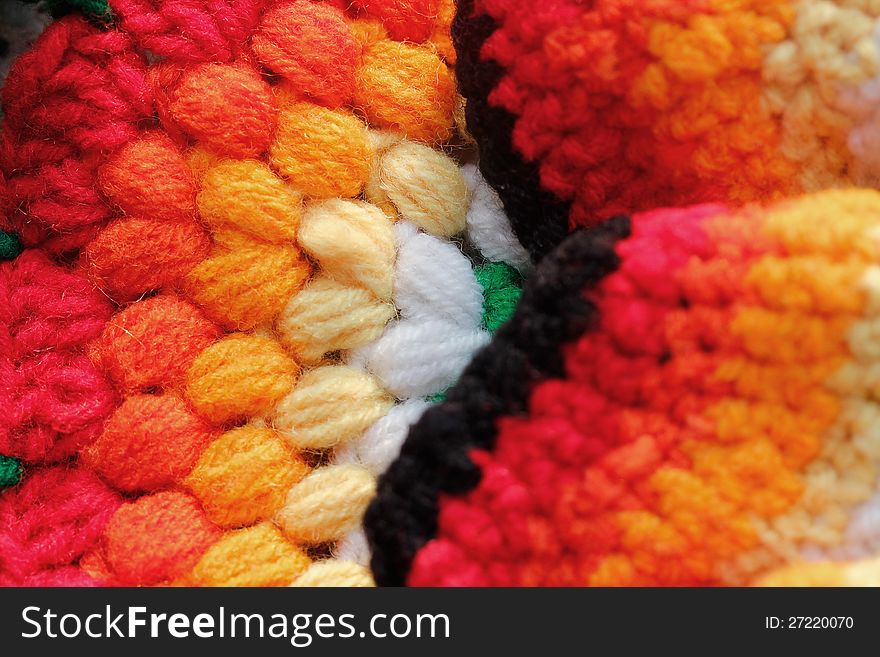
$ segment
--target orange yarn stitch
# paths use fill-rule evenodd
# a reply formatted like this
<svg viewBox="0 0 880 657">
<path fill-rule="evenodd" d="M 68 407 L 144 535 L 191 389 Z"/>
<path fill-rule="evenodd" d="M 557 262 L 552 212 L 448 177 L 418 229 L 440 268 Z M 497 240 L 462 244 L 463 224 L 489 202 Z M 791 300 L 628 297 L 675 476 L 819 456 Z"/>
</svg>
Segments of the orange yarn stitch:
<svg viewBox="0 0 880 657">
<path fill-rule="evenodd" d="M 41 213 L 35 183 L 7 182 L 6 171 L 15 149 L 3 142 L 3 205 L 25 207 L 30 221 L 48 220 L 28 235 L 31 244 L 51 236 L 53 253 L 82 246 L 77 269 L 117 305 L 117 312 L 87 352 L 116 388 L 119 403 L 92 444 L 80 451 L 79 459 L 113 487 L 134 497 L 115 512 L 100 539 L 74 567 L 106 583 L 126 585 L 289 585 L 313 563 L 298 544 L 334 543 L 356 528 L 375 487 L 375 474 L 360 466 L 330 466 L 334 448 L 352 440 L 394 407 L 395 400 L 372 374 L 339 365 L 337 351 L 358 348 L 379 337 L 398 312 L 391 301 L 396 251 L 392 215 L 407 218 L 388 197 L 381 209 L 358 199 L 371 179 L 382 183 L 371 128 L 392 128 L 412 138 L 436 144 L 452 136 L 453 77 L 447 64 L 454 54 L 435 52 L 449 32 L 451 4 L 394 2 L 390 12 L 376 1 L 359 9 L 342 2 L 231 0 L 228 21 L 208 2 L 193 0 L 191 23 L 176 25 L 168 1 L 112 0 L 117 24 L 94 42 L 119 52 L 113 79 L 132 105 L 108 130 L 73 128 L 57 153 L 47 146 L 57 124 L 33 108 L 54 129 L 28 143 L 27 157 L 48 157 L 39 185 L 64 184 L 74 202 L 87 203 L 88 211 L 63 225 L 64 212 Z M 309 582 L 370 582 L 362 567 L 333 561 L 334 567 L 310 571 Z M 42 54 L 65 45 L 52 41 L 81 22 L 63 18 L 36 47 Z M 23 126 L 33 119 L 24 102 L 11 105 L 11 124 Z M 198 33 L 198 16 L 216 18 L 215 34 Z M 352 397 L 332 396 L 334 380 L 344 381 Z M 297 439 L 264 425 L 276 416 Z M 438 222 L 446 221 L 451 208 L 433 201 Z M 88 150 L 88 159 L 65 161 L 72 149 Z M 158 56 L 150 61 L 128 52 L 135 46 Z M 323 367 L 311 369 L 296 389 L 302 363 Z M 311 218 L 308 230 L 299 235 L 304 214 Z M 98 149 L 100 133 L 107 136 L 106 149 Z M 456 166 L 443 171 L 461 181 Z"/>
<path fill-rule="evenodd" d="M 259 29 L 252 39 L 252 47 L 258 59 L 272 70 L 284 76 L 288 85 L 299 93 L 333 107 L 348 103 L 354 94 L 356 72 L 360 57 L 360 50 L 342 13 L 338 9 L 306 0 L 296 0 L 295 2 L 283 3 L 266 12 Z"/>
<path fill-rule="evenodd" d="M 277 110 L 271 88 L 252 68 L 245 66 L 213 64 L 204 64 L 184 73 L 171 98 L 168 112 L 180 128 L 209 148 L 237 157 L 255 157 L 265 152 L 271 142 L 277 121 Z"/>
</svg>

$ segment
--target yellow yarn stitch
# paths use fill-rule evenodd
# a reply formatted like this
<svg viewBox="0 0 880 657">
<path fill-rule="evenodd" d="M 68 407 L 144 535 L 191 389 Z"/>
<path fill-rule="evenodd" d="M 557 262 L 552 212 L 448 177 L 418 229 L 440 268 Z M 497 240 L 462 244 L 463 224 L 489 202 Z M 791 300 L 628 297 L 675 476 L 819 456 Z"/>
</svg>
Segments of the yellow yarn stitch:
<svg viewBox="0 0 880 657">
<path fill-rule="evenodd" d="M 328 352 L 357 348 L 375 340 L 383 333 L 386 323 L 397 314 L 394 306 L 377 298 L 365 289 L 347 286 L 336 281 L 323 273 L 316 277 L 299 293 L 292 298 L 283 311 L 276 327 L 284 344 L 306 364 L 317 364 Z"/>
<path fill-rule="evenodd" d="M 451 158 L 424 145 L 404 140 L 387 150 L 381 158 L 379 166 L 379 186 L 390 202 L 394 204 L 401 217 L 414 223 L 430 234 L 443 237 L 452 237 L 465 229 L 469 198 L 469 189 L 457 165 Z"/>
<path fill-rule="evenodd" d="M 189 586 L 258 587 L 265 586 L 287 586 L 294 582 L 311 564 L 309 557 L 288 541 L 272 522 L 263 522 L 255 526 L 230 532 L 206 551 L 192 571 L 181 580 L 178 584 Z"/>
<path fill-rule="evenodd" d="M 310 468 L 294 454 L 277 433 L 268 428 L 245 426 L 227 432 L 208 446 L 201 455 L 196 465 L 184 483 L 201 502 L 206 512 L 213 522 L 224 527 L 248 526 L 272 517 L 283 504 L 289 488 L 308 474 Z"/>
<path fill-rule="evenodd" d="M 189 296 L 213 319 L 228 329 L 247 330 L 262 326 L 271 325 L 291 296 L 305 284 L 310 274 L 310 265 L 294 246 L 261 244 L 243 239 L 235 248 L 215 248 L 214 253 L 191 270 L 185 279 L 184 287 Z"/>
<path fill-rule="evenodd" d="M 313 563 L 291 586 L 296 587 L 315 587 L 350 588 L 354 587 L 365 588 L 375 587 L 375 585 L 371 572 L 366 568 L 355 563 L 336 560 L 327 560 Z"/>
<path fill-rule="evenodd" d="M 343 366 L 324 366 L 311 371 L 302 376 L 294 389 L 275 409 L 274 426 L 284 434 L 292 445 L 300 449 L 322 449 L 336 446 L 358 436 L 387 413 L 394 404 L 394 398 L 383 390 L 374 378 L 359 370 Z"/>
<path fill-rule="evenodd" d="M 219 341 L 200 354 L 189 370 L 186 394 L 194 409 L 202 416 L 219 424 L 259 415 L 269 410 L 290 391 L 299 372 L 299 367 L 274 339 L 255 335 L 233 334 Z"/>
<path fill-rule="evenodd" d="M 880 587 L 880 558 L 863 561 L 850 563 L 802 563 L 788 566 L 765 576 L 757 582 L 755 586 L 773 587 Z"/>
<path fill-rule="evenodd" d="M 321 264 L 322 268 L 338 281 L 367 289 L 382 300 L 390 301 L 392 293 L 393 269 L 396 253 L 392 223 L 378 207 L 363 202 L 332 199 L 309 206 L 303 219 L 298 242 L 304 250 Z"/>
<path fill-rule="evenodd" d="M 376 480 L 370 472 L 358 465 L 332 465 L 315 470 L 290 490 L 285 505 L 277 514 L 276 519 L 286 534 L 295 542 L 307 544 L 323 544 L 338 539 L 358 526 L 369 502 L 375 494 Z"/>
<path fill-rule="evenodd" d="M 254 160 L 223 161 L 205 173 L 197 200 L 198 209 L 204 221 L 211 227 L 216 241 L 223 242 L 224 234 L 231 231 L 245 234 L 252 239 L 262 242 L 289 243 L 295 238 L 301 212 L 301 194 L 280 180 L 266 165 Z"/>
<path fill-rule="evenodd" d="M 365 186 L 364 193 L 367 200 L 381 209 L 394 221 L 398 218 L 398 211 L 382 187 L 381 182 L 382 173 L 381 168 L 382 158 L 387 151 L 403 139 L 403 135 L 397 132 L 385 130 L 370 130 L 369 135 L 374 154 L 371 165 L 370 174 Z"/>
<path fill-rule="evenodd" d="M 366 125 L 349 111 L 329 109 L 307 102 L 289 104 L 281 110 L 275 141 L 270 149 L 270 157 L 273 164 L 294 186 L 308 196 L 318 198 L 343 197 L 355 197 L 360 194 L 369 176 L 372 150 Z"/>
</svg>

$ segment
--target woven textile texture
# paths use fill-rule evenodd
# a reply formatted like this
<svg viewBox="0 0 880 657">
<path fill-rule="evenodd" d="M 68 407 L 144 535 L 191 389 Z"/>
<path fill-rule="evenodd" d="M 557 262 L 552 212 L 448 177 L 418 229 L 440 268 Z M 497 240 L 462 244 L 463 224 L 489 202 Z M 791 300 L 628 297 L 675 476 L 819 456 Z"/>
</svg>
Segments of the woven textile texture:
<svg viewBox="0 0 880 657">
<path fill-rule="evenodd" d="M 512 312 L 530 259 L 512 235 L 496 196 L 472 165 L 461 168 L 468 143 L 457 128 L 451 0 L 335 2 L 296 0 L 113 0 L 52 4 L 62 16 L 14 63 L 2 93 L 4 119 L 0 150 L 0 402 L 0 585 L 371 585 L 370 556 L 360 522 L 380 475 L 395 457 L 410 425 L 454 383 L 470 359 Z"/>
<path fill-rule="evenodd" d="M 880 70 L 880 6 L 863 0 L 669 0 L 563 0 L 535 5 L 514 0 L 461 0 L 454 33 L 459 53 L 458 71 L 462 91 L 468 102 L 468 127 L 480 145 L 482 173 L 500 193 L 519 237 L 534 255 L 544 255 L 574 227 L 591 225 L 617 214 L 711 202 L 740 204 L 848 185 L 876 187 L 880 173 L 877 89 Z"/>
<path fill-rule="evenodd" d="M 826 191 L 771 206 L 731 209 L 718 205 L 652 211 L 610 219 L 593 229 L 575 232 L 541 263 L 513 318 L 475 359 L 442 405 L 427 412 L 414 428 L 367 513 L 368 534 L 374 546 L 374 570 L 379 584 L 427 586 L 573 586 L 803 584 L 877 584 L 877 556 L 880 552 L 880 455 L 877 327 L 880 293 L 880 193 L 870 190 Z"/>
</svg>

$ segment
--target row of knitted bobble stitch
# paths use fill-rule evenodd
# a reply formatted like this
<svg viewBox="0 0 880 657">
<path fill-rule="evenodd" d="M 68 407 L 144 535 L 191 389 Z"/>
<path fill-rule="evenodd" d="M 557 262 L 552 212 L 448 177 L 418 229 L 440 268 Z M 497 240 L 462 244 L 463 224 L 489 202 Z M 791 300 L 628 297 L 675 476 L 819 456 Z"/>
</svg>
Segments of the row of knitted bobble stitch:
<svg viewBox="0 0 880 657">
<path fill-rule="evenodd" d="M 495 124 L 480 128 L 486 143 L 510 142 L 523 159 L 538 166 L 542 188 L 571 204 L 570 225 L 591 225 L 603 218 L 660 207 L 681 207 L 701 202 L 756 202 L 839 186 L 877 186 L 880 179 L 880 116 L 877 109 L 880 79 L 880 6 L 870 0 L 770 0 L 654 2 L 650 0 L 607 0 L 601 3 L 559 0 L 541 11 L 516 0 L 475 0 L 463 3 L 463 49 L 479 48 L 477 82 L 489 84 L 488 106 L 509 111 L 516 119 L 511 135 Z M 483 39 L 479 22 L 487 20 L 495 29 Z M 503 172 L 504 160 L 491 164 Z"/>
<path fill-rule="evenodd" d="M 355 2 L 347 14 L 333 2 L 232 0 L 221 17 L 207 1 L 110 0 L 118 28 L 102 31 L 75 17 L 60 20 L 16 65 L 2 96 L 7 117 L 2 144 L 5 216 L 30 250 L 4 267 L 2 293 L 10 296 L 3 399 L 16 411 L 3 418 L 0 453 L 21 457 L 32 472 L 0 498 L 0 576 L 12 583 L 56 582 L 47 573 L 59 572 L 70 581 L 141 585 L 171 583 L 201 585 L 366 585 L 372 582 L 358 543 L 360 518 L 375 489 L 375 479 L 395 456 L 410 423 L 458 377 L 474 350 L 489 341 L 483 301 L 511 290 L 483 290 L 457 242 L 477 215 L 474 245 L 493 243 L 493 223 L 506 229 L 509 243 L 485 251 L 525 270 L 528 264 L 485 185 L 475 195 L 486 200 L 468 215 L 471 192 L 455 161 L 435 147 L 453 137 L 454 82 L 447 65 L 454 57 L 447 36 L 452 2 Z M 71 545 L 40 558 L 39 535 L 70 536 Z M 79 453 L 79 462 L 46 466 Z M 36 494 L 51 500 L 33 509 Z"/>
</svg>

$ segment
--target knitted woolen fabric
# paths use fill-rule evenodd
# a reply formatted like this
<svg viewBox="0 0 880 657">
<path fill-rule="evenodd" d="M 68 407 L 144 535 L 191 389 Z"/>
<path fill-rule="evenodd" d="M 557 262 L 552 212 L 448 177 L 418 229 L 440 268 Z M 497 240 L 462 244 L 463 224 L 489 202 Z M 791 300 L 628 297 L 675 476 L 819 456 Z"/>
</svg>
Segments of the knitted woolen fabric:
<svg viewBox="0 0 880 657">
<path fill-rule="evenodd" d="M 52 262 L 41 252 L 29 250 L 14 260 L 0 263 L 0 399 L 5 410 L 0 419 L 0 454 L 36 464 L 61 460 L 72 455 L 99 436 L 105 418 L 112 412 L 117 398 L 113 388 L 84 352 L 84 345 L 99 335 L 113 310 L 107 299 L 82 276 Z"/>
<path fill-rule="evenodd" d="M 13 67 L 2 96 L 6 118 L 0 148 L 3 255 L 0 276 L 2 399 L 7 410 L 0 422 L 0 451 L 9 472 L 0 500 L 39 529 L 53 522 L 20 493 L 46 468 L 70 469 L 113 501 L 97 504 L 87 537 L 39 560 L 28 557 L 38 534 L 0 524 L 15 539 L 0 544 L 2 583 L 67 583 L 80 581 L 111 585 L 289 585 L 302 575 L 306 585 L 371 584 L 365 551 L 340 550 L 361 540 L 361 517 L 376 488 L 376 478 L 396 455 L 408 428 L 428 405 L 424 400 L 452 386 L 476 349 L 490 341 L 483 312 L 515 292 L 515 278 L 482 287 L 459 243 L 478 254 L 481 240 L 468 239 L 470 186 L 449 154 L 456 100 L 449 29 L 454 7 L 449 1 L 344 3 L 297 0 L 109 0 L 111 22 L 70 15 L 54 23 Z M 45 489 L 46 509 L 65 504 L 72 485 Z M 483 249 L 488 261 L 505 261 L 505 254 Z"/>
<path fill-rule="evenodd" d="M 75 565 L 83 555 L 97 544 L 107 523 L 121 503 L 119 496 L 90 471 L 84 468 L 60 465 L 31 471 L 20 485 L 5 490 L 0 497 L 0 585 L 71 586 L 93 585 L 97 582 Z"/>
<path fill-rule="evenodd" d="M 876 5 L 858 0 L 753 0 L 731 3 L 720 0 L 651 1 L 647 0 L 564 0 L 536 5 L 515 0 L 461 0 L 453 33 L 459 53 L 458 76 L 467 104 L 467 126 L 480 145 L 482 172 L 501 196 L 520 239 L 535 256 L 547 253 L 572 227 L 592 225 L 615 214 L 704 202 L 745 203 L 846 185 L 878 186 L 876 85 L 880 67 L 880 50 L 876 38 L 880 12 Z"/>
<path fill-rule="evenodd" d="M 373 568 L 379 584 L 478 586 L 801 584 L 864 584 L 876 582 L 876 559 L 880 549 L 880 440 L 877 433 L 876 375 L 880 193 L 869 190 L 827 191 L 767 207 L 750 206 L 740 210 L 707 205 L 622 216 L 572 235 L 544 262 L 526 290 L 516 314 L 476 358 L 440 406 L 428 411 L 414 427 L 399 457 L 380 481 L 378 496 L 367 513 L 367 532 L 374 549 Z"/>
</svg>

